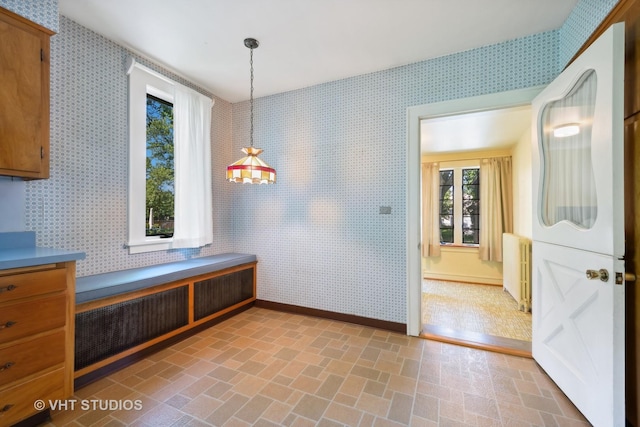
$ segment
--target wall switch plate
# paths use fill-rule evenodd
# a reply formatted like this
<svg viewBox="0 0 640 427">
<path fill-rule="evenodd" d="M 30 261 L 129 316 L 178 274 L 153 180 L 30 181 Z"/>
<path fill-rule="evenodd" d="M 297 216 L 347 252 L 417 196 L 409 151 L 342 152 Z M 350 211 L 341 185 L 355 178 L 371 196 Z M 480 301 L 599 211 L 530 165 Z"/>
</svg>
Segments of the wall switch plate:
<svg viewBox="0 0 640 427">
<path fill-rule="evenodd" d="M 389 206 L 380 206 L 379 210 L 379 214 L 391 214 L 391 207 Z"/>
</svg>

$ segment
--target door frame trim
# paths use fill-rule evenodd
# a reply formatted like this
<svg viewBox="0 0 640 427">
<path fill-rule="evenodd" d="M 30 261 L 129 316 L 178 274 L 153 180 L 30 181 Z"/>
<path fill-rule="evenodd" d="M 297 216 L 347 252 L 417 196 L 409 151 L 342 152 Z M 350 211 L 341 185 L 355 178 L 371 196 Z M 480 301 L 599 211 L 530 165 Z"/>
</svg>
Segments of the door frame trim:
<svg viewBox="0 0 640 427">
<path fill-rule="evenodd" d="M 407 182 L 406 205 L 406 245 L 407 257 L 406 261 L 407 293 L 407 334 L 413 336 L 419 336 L 421 327 L 421 265 L 422 261 L 420 248 L 421 240 L 421 179 L 420 119 L 439 117 L 528 105 L 545 86 L 525 88 L 471 97 L 409 107 L 407 109 L 407 148 L 406 163 L 407 167 L 406 178 Z"/>
</svg>

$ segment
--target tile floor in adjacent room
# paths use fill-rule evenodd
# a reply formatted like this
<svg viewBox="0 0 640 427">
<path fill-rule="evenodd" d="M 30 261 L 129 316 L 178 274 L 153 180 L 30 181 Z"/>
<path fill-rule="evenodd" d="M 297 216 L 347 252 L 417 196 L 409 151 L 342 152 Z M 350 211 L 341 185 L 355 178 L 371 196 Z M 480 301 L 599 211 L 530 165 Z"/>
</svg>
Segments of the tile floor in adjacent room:
<svg viewBox="0 0 640 427">
<path fill-rule="evenodd" d="M 77 405 L 75 411 L 53 411 L 50 426 L 284 426 L 569 426 L 589 425 L 582 416 L 533 360 L 441 343 L 353 324 L 279 312 L 255 307 L 76 391 L 75 400 L 140 400 L 141 410 L 83 410 Z"/>
<path fill-rule="evenodd" d="M 503 290 L 502 286 L 462 283 L 428 279 L 424 279 L 422 283 L 422 323 L 426 324 L 446 327 L 456 330 L 475 332 L 507 338 L 531 342 L 532 332 L 531 314 L 518 310 L 518 304 L 509 293 Z"/>
</svg>

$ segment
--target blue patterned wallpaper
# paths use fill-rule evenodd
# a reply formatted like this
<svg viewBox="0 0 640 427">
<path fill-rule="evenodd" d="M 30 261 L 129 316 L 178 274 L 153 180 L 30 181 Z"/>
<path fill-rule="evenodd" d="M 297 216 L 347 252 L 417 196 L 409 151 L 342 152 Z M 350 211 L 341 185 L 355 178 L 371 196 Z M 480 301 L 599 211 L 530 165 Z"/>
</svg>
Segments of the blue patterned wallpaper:
<svg viewBox="0 0 640 427">
<path fill-rule="evenodd" d="M 88 257 L 77 264 L 78 276 L 82 276 L 231 251 L 230 236 L 231 230 L 229 193 L 222 178 L 213 182 L 213 206 L 215 241 L 213 245 L 199 250 L 193 249 L 130 255 L 123 245 L 127 238 L 127 182 L 128 172 L 127 89 L 126 60 L 131 52 L 61 15 L 59 33 L 51 41 L 51 176 L 49 180 L 26 182 L 26 229 L 36 231 L 38 245 L 85 251 Z M 213 170 L 222 170 L 224 166 L 218 154 L 231 151 L 231 104 L 216 97 L 212 113 L 212 140 L 217 149 L 212 161 Z M 143 64 L 197 90 L 201 90 L 168 70 L 164 70 L 146 59 L 135 57 Z"/>
<path fill-rule="evenodd" d="M 258 297 L 262 299 L 402 323 L 406 322 L 406 195 L 406 108 L 412 106 L 546 84 L 556 76 L 564 65 L 564 58 L 559 53 L 578 49 L 610 9 L 612 1 L 581 0 L 561 31 L 552 31 L 409 65 L 263 98 L 256 100 L 255 145 L 266 150 L 261 156 L 278 171 L 278 184 L 269 187 L 241 186 L 234 189 L 236 251 L 256 253 L 260 261 Z M 233 142 L 236 151 L 248 141 L 248 104 L 233 105 Z M 379 206 L 391 206 L 392 215 L 379 215 Z"/>
<path fill-rule="evenodd" d="M 58 0 L 0 0 L 0 6 L 16 13 L 53 31 L 58 32 L 59 25 Z"/>
<path fill-rule="evenodd" d="M 571 59 L 602 21 L 620 0 L 580 0 L 559 31 L 560 35 L 559 58 L 559 64 L 561 69 L 565 67 Z"/>
<path fill-rule="evenodd" d="M 19 232 L 25 230 L 25 182 L 21 180 L 8 177 L 0 176 L 0 232 Z M 10 207 L 5 206 L 10 204 Z"/>
<path fill-rule="evenodd" d="M 265 150 L 261 157 L 278 171 L 278 183 L 272 186 L 237 186 L 233 188 L 234 224 L 237 251 L 257 254 L 260 263 L 258 297 L 262 299 L 402 323 L 406 322 L 406 109 L 411 106 L 546 84 L 556 76 L 558 33 L 553 31 L 418 63 L 258 99 L 255 103 L 255 145 Z M 236 152 L 248 139 L 248 102 L 233 105 L 233 141 Z M 379 215 L 379 206 L 391 206 L 391 215 Z"/>
<path fill-rule="evenodd" d="M 59 34 L 52 39 L 52 69 L 51 180 L 26 182 L 26 229 L 36 231 L 39 245 L 87 251 L 87 259 L 78 263 L 79 276 L 229 251 L 256 253 L 260 262 L 258 270 L 258 298 L 401 323 L 406 322 L 405 219 L 406 107 L 544 84 L 554 78 L 563 63 L 560 47 L 580 44 L 585 37 L 582 24 L 567 24 L 561 29 L 414 64 L 257 99 L 255 106 L 255 145 L 266 150 L 261 157 L 278 170 L 278 183 L 271 186 L 252 186 L 226 183 L 223 178 L 225 165 L 241 156 L 239 149 L 248 143 L 248 102 L 232 105 L 216 98 L 212 123 L 214 245 L 201 251 L 189 250 L 130 255 L 121 247 L 126 239 L 127 154 L 125 61 L 129 51 L 60 16 Z M 574 13 L 596 26 L 604 10 L 596 0 L 581 0 Z M 391 215 L 379 215 L 379 206 L 391 206 Z M 140 61 L 158 70 L 153 63 Z"/>
</svg>

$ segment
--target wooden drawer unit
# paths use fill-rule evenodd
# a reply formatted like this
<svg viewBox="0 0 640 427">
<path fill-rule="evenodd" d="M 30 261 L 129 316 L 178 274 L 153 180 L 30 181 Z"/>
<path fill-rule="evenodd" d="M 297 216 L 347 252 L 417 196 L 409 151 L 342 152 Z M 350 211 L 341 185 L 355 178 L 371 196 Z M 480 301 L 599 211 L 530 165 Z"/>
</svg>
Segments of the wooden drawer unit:
<svg viewBox="0 0 640 427">
<path fill-rule="evenodd" d="M 11 346 L 4 348 L 0 348 L 0 384 L 7 384 L 38 372 L 64 363 L 65 334 L 63 330 L 55 333 L 38 337 L 38 338 L 20 342 Z"/>
<path fill-rule="evenodd" d="M 0 270 L 0 427 L 8 426 L 22 421 L 37 413 L 33 403 L 37 400 L 47 401 L 71 397 L 73 393 L 73 358 L 75 287 L 75 261 L 4 270 Z"/>
<path fill-rule="evenodd" d="M 22 298 L 29 297 L 54 292 L 63 292 L 66 288 L 66 273 L 65 269 L 54 268 L 46 270 L 20 274 L 13 274 L 2 276 L 0 270 L 0 303 L 6 302 Z"/>
<path fill-rule="evenodd" d="M 0 344 L 17 339 L 64 326 L 67 311 L 65 294 L 62 294 L 33 300 L 4 305 L 0 310 Z"/>
<path fill-rule="evenodd" d="M 9 426 L 28 417 L 34 413 L 34 402 L 37 400 L 42 400 L 48 405 L 48 400 L 56 400 L 65 398 L 63 390 L 59 385 L 64 382 L 65 373 L 63 369 L 58 369 L 44 375 L 15 385 L 0 391 L 0 426 Z"/>
</svg>

